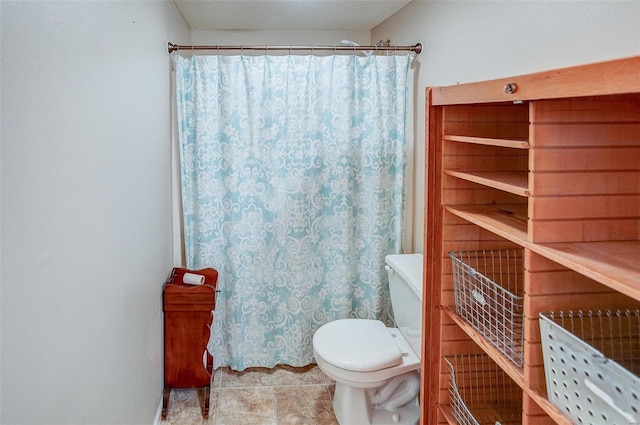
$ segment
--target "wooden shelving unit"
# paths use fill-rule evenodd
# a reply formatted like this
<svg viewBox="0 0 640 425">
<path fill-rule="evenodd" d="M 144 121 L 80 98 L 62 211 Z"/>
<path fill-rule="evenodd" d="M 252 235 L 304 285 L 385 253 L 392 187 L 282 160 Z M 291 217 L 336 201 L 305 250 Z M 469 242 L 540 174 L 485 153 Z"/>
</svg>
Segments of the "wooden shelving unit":
<svg viewBox="0 0 640 425">
<path fill-rule="evenodd" d="M 427 89 L 427 168 L 425 220 L 425 344 L 422 357 L 423 365 L 422 424 L 455 424 L 449 403 L 448 376 L 443 357 L 457 354 L 487 353 L 522 390 L 522 424 L 569 424 L 567 417 L 547 399 L 538 313 L 555 310 L 640 308 L 640 57 L 617 60 L 498 80 Z M 524 364 L 521 369 L 496 350 L 481 334 L 457 315 L 454 305 L 452 267 L 448 255 L 449 251 L 502 249 L 521 247 L 524 251 Z M 510 94 L 503 89 L 510 83 L 517 88 Z"/>
</svg>

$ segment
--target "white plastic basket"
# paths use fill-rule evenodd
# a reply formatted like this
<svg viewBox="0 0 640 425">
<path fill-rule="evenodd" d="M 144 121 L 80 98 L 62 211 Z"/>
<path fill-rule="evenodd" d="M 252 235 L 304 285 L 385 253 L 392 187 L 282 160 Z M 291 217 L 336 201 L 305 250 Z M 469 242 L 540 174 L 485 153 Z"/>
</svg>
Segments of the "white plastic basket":
<svg viewBox="0 0 640 425">
<path fill-rule="evenodd" d="M 485 337 L 488 341 L 517 366 L 521 368 L 523 364 L 523 343 L 524 339 L 523 324 L 524 301 L 523 268 L 523 249 L 503 249 L 501 250 L 464 251 L 449 252 L 453 267 L 453 281 L 456 313 L 460 316 Z"/>
<path fill-rule="evenodd" d="M 540 313 L 541 337 L 548 399 L 576 424 L 640 424 L 640 380 L 637 375 L 640 370 L 640 310 L 630 311 L 589 311 Z"/>
</svg>

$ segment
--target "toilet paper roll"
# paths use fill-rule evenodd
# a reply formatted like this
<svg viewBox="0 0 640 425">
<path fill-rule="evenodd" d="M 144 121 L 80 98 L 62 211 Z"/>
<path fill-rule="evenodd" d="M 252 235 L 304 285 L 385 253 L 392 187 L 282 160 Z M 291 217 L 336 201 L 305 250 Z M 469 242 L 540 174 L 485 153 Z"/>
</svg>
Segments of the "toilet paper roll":
<svg viewBox="0 0 640 425">
<path fill-rule="evenodd" d="M 195 274 L 191 273 L 185 273 L 183 276 L 183 283 L 193 285 L 203 285 L 205 281 L 205 277 L 202 275 Z"/>
</svg>

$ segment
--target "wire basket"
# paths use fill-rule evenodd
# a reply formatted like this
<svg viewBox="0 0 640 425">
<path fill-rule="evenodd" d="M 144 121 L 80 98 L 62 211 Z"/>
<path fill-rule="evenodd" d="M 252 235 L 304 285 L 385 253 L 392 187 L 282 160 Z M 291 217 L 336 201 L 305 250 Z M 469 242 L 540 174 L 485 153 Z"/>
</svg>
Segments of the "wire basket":
<svg viewBox="0 0 640 425">
<path fill-rule="evenodd" d="M 540 313 L 541 335 L 548 399 L 577 424 L 640 424 L 640 380 L 637 376 L 640 372 L 640 310 L 611 310 L 601 311 L 589 311 Z"/>
<path fill-rule="evenodd" d="M 524 298 L 523 277 L 523 249 L 504 249 L 503 250 L 459 251 L 449 253 L 453 266 L 453 281 L 456 313 L 460 316 L 479 332 L 495 347 L 519 368 L 523 367 L 523 342 L 524 338 L 523 325 Z"/>
<path fill-rule="evenodd" d="M 463 425 L 503 425 L 520 424 L 522 419 L 522 391 L 492 359 L 484 354 L 446 356 L 445 360 L 450 370 L 450 383 L 449 387 L 453 414 L 458 424 Z"/>
</svg>

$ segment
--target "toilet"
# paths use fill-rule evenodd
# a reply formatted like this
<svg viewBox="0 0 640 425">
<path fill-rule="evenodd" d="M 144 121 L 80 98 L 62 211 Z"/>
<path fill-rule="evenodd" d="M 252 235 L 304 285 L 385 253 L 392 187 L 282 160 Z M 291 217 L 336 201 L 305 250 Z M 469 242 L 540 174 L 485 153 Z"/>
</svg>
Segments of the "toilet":
<svg viewBox="0 0 640 425">
<path fill-rule="evenodd" d="M 393 312 L 397 328 L 388 328 L 380 320 L 352 319 L 335 320 L 320 327 L 313 336 L 313 350 L 318 367 L 328 376 L 336 381 L 333 403 L 334 412 L 340 425 L 374 425 L 419 424 L 419 409 L 417 397 L 420 389 L 420 369 L 422 325 L 422 284 L 423 256 L 419 254 L 398 254 L 385 257 Z"/>
</svg>

